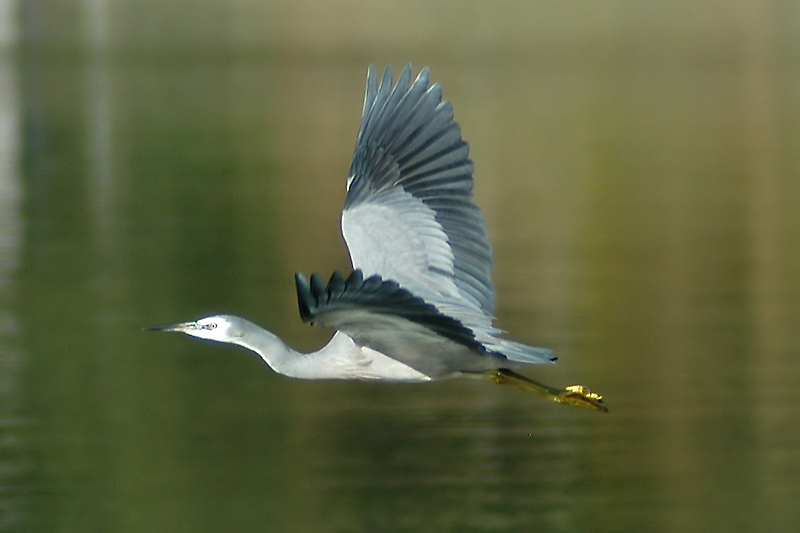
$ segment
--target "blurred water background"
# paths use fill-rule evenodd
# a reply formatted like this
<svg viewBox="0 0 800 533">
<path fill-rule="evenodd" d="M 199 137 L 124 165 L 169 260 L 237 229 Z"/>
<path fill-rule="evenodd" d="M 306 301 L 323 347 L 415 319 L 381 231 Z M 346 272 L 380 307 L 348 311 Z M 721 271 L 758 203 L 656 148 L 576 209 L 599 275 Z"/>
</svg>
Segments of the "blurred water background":
<svg viewBox="0 0 800 533">
<path fill-rule="evenodd" d="M 0 531 L 798 531 L 800 520 L 800 9 L 795 2 L 473 2 L 147 1 L 0 1 Z M 555 348 L 560 363 L 530 375 L 557 386 L 579 382 L 607 396 L 608 415 L 548 403 L 517 391 L 471 381 L 414 386 L 293 381 L 273 374 L 256 357 L 240 349 L 141 331 L 146 325 L 189 319 L 213 312 L 235 312 L 277 332 L 296 348 L 316 349 L 328 335 L 300 323 L 291 274 L 349 269 L 337 222 L 360 114 L 366 66 L 429 66 L 455 111 L 476 164 L 476 201 L 482 208 L 495 251 L 498 324 L 519 341 Z"/>
</svg>

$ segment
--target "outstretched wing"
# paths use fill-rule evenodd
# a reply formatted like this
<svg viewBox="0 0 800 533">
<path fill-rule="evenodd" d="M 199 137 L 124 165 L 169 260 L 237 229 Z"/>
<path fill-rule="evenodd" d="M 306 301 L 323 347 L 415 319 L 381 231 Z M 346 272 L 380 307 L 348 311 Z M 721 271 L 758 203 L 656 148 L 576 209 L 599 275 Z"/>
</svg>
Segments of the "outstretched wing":
<svg viewBox="0 0 800 533">
<path fill-rule="evenodd" d="M 365 277 L 377 275 L 397 282 L 400 286 L 440 308 L 447 306 L 464 317 L 471 327 L 490 331 L 494 300 L 494 292 L 490 278 L 492 260 L 484 223 L 479 210 L 472 201 L 473 165 L 469 157 L 469 146 L 462 140 L 460 127 L 453 119 L 452 105 L 442 99 L 441 87 L 437 84 L 429 87 L 429 69 L 423 69 L 412 85 L 410 64 L 402 72 L 393 89 L 391 68 L 387 66 L 379 86 L 374 67 L 369 67 L 363 114 L 348 182 L 348 191 L 341 221 L 342 230 L 354 268 L 363 271 Z"/>
<path fill-rule="evenodd" d="M 541 363 L 555 360 L 551 350 L 532 347 L 501 338 L 492 324 L 494 293 L 490 278 L 492 260 L 483 219 L 472 199 L 473 178 L 468 146 L 463 140 L 450 103 L 443 101 L 440 85 L 429 86 L 429 72 L 425 68 L 411 84 L 411 67 L 404 68 L 394 88 L 391 68 L 387 67 L 379 84 L 374 68 L 368 70 L 366 94 L 361 124 L 348 180 L 348 191 L 340 225 L 354 266 L 368 279 L 392 280 L 391 303 L 380 312 L 374 303 L 367 304 L 362 292 L 344 308 L 327 306 L 323 322 L 354 336 L 366 337 L 387 355 L 408 362 L 405 352 L 414 348 L 408 337 L 414 335 L 414 342 L 429 346 L 437 338 L 470 345 L 463 340 L 469 337 L 479 345 L 477 352 L 501 356 L 519 363 Z M 430 365 L 443 356 L 430 357 L 432 350 L 417 358 Z M 413 307 L 395 300 L 399 294 L 415 299 Z M 331 294 L 339 294 L 339 283 L 332 280 Z M 398 332 L 391 330 L 399 325 L 407 330 Z M 459 368 L 459 361 L 452 361 L 453 368 Z M 383 289 L 380 295 L 390 297 Z M 419 313 L 424 303 L 426 312 Z"/>
</svg>

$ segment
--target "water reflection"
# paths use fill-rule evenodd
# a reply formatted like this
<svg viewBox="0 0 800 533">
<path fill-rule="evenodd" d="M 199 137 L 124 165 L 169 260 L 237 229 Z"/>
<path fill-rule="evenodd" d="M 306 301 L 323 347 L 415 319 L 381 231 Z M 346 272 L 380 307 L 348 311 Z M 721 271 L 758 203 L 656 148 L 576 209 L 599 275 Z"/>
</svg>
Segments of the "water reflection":
<svg viewBox="0 0 800 533">
<path fill-rule="evenodd" d="M 800 75 L 789 59 L 797 48 L 792 16 L 740 6 L 721 19 L 716 3 L 698 7 L 690 25 L 671 7 L 642 7 L 636 17 L 588 6 L 579 18 L 553 7 L 533 12 L 474 7 L 457 15 L 482 30 L 463 37 L 432 11 L 390 14 L 398 33 L 364 34 L 377 25 L 337 26 L 330 10 L 241 5 L 167 27 L 160 11 L 94 2 L 103 31 L 81 35 L 83 12 L 31 2 L 20 7 L 19 62 L 2 62 L 0 200 L 0 391 L 3 411 L 1 525 L 14 529 L 135 530 L 345 530 L 462 529 L 633 530 L 797 529 L 798 470 L 798 319 L 797 102 L 792 90 Z M 496 251 L 499 323 L 521 341 L 555 347 L 560 364 L 534 376 L 552 383 L 583 382 L 608 396 L 610 416 L 560 407 L 480 382 L 412 386 L 296 382 L 273 375 L 252 355 L 237 349 L 144 334 L 142 326 L 214 312 L 235 312 L 271 328 L 302 349 L 315 349 L 326 337 L 297 320 L 291 273 L 347 269 L 347 260 L 336 225 L 361 104 L 365 64 L 409 59 L 431 66 L 453 104 L 477 165 L 476 192 Z"/>
<path fill-rule="evenodd" d="M 16 71 L 8 59 L 0 58 L 0 435 L 0 493 L 9 495 L 0 499 L 0 529 L 12 528 L 22 519 L 21 495 L 14 492 L 19 485 L 25 465 L 22 440 L 20 434 L 25 417 L 20 413 L 21 379 L 24 353 L 20 346 L 19 331 L 20 325 L 13 306 L 17 297 L 16 276 L 20 267 L 20 250 L 25 228 L 21 214 L 22 188 L 18 162 L 20 146 L 19 132 L 20 112 L 19 108 Z M 5 37 L 5 30 L 0 29 L 0 41 Z"/>
</svg>

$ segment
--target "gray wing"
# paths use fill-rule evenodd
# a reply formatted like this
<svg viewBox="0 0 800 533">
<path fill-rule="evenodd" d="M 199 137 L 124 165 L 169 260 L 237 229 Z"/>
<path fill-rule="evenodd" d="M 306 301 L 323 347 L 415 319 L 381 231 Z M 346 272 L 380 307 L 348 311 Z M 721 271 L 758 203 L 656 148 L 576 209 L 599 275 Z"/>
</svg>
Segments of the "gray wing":
<svg viewBox="0 0 800 533">
<path fill-rule="evenodd" d="M 429 86 L 429 72 L 424 68 L 412 85 L 410 64 L 402 72 L 394 88 L 391 68 L 387 67 L 379 85 L 374 67 L 369 67 L 363 114 L 348 182 L 348 191 L 340 225 L 354 269 L 361 270 L 366 278 L 375 276 L 396 282 L 398 286 L 465 328 L 481 347 L 479 351 L 503 356 L 510 360 L 525 363 L 551 362 L 555 359 L 550 350 L 532 347 L 501 338 L 492 323 L 494 291 L 490 278 L 492 260 L 483 218 L 472 200 L 473 170 L 468 145 L 463 141 L 450 104 L 443 101 L 440 85 Z M 363 321 L 350 329 L 354 332 L 367 325 L 374 328 L 376 315 L 370 311 L 369 325 Z M 347 313 L 335 313 L 336 319 L 328 324 L 336 327 L 348 327 L 334 322 L 345 323 Z M 363 318 L 364 309 L 349 309 L 349 316 Z M 438 331 L 439 337 L 453 339 L 446 332 Z M 391 322 L 388 312 L 379 316 Z M 384 327 L 382 335 L 392 334 Z M 424 326 L 424 321 L 410 323 Z"/>
<path fill-rule="evenodd" d="M 439 307 L 445 305 L 468 315 L 471 327 L 490 328 L 494 302 L 494 292 L 490 278 L 492 259 L 484 223 L 479 210 L 472 201 L 473 169 L 468 146 L 462 139 L 460 127 L 454 122 L 452 106 L 443 100 L 439 84 L 429 86 L 429 69 L 423 69 L 412 85 L 410 64 L 402 72 L 396 85 L 392 89 L 392 69 L 387 67 L 379 86 L 374 67 L 369 67 L 363 114 L 348 182 L 348 191 L 341 220 L 342 230 L 354 268 L 362 270 L 365 276 L 377 275 L 395 281 L 401 286 Z"/>
</svg>

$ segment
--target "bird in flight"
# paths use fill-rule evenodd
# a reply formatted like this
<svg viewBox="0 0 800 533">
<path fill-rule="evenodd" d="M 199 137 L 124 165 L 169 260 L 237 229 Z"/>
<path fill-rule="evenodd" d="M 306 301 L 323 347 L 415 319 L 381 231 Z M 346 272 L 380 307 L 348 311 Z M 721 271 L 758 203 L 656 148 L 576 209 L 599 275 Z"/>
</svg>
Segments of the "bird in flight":
<svg viewBox="0 0 800 533">
<path fill-rule="evenodd" d="M 515 371 L 530 365 L 554 363 L 555 357 L 550 349 L 529 346 L 503 338 L 493 323 L 494 289 L 490 279 L 492 259 L 484 222 L 473 200 L 473 163 L 449 102 L 442 100 L 441 86 L 429 83 L 429 69 L 423 69 L 412 83 L 411 65 L 407 65 L 394 85 L 391 66 L 386 68 L 380 81 L 374 67 L 369 67 L 363 112 L 347 184 L 347 193 L 340 224 L 354 270 L 347 276 L 335 271 L 327 282 L 315 273 L 308 279 L 298 272 L 295 277 L 300 316 L 304 321 L 336 330 L 326 346 L 313 353 L 298 353 L 274 334 L 242 318 L 230 315 L 213 315 L 193 321 L 147 328 L 152 330 L 178 332 L 208 340 L 239 345 L 258 354 L 277 373 L 300 379 L 346 379 L 400 382 L 424 382 L 457 377 L 479 378 L 537 393 L 553 401 L 607 411 L 601 396 L 579 385 L 558 389 L 535 381 Z"/>
</svg>

